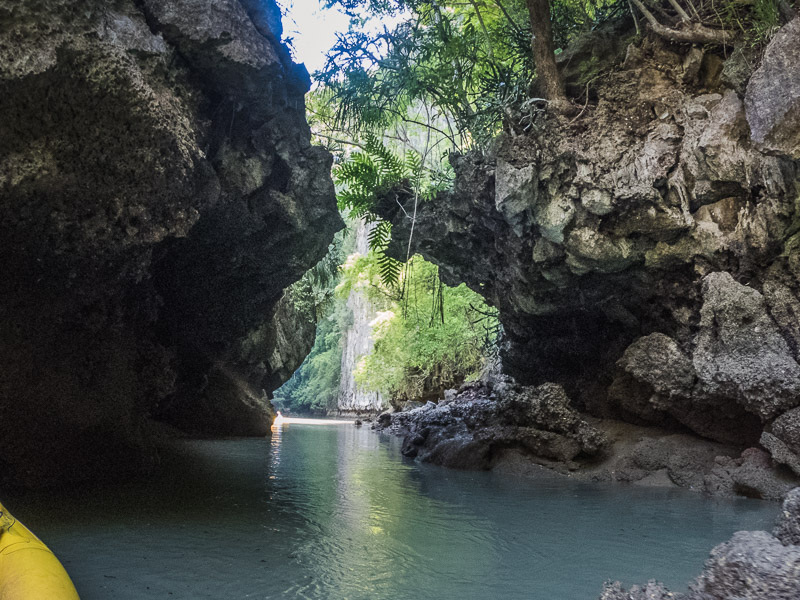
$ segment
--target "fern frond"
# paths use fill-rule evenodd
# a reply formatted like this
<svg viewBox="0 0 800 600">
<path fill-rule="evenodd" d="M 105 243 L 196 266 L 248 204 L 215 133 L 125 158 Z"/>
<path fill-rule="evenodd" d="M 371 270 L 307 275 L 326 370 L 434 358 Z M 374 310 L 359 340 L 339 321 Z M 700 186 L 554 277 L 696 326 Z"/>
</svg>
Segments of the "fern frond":
<svg viewBox="0 0 800 600">
<path fill-rule="evenodd" d="M 418 152 L 411 150 L 407 150 L 405 157 L 405 165 L 406 169 L 410 174 L 415 175 L 423 170 L 422 157 Z"/>
<path fill-rule="evenodd" d="M 392 258 L 383 253 L 378 256 L 378 263 L 379 271 L 382 283 L 386 286 L 395 288 L 399 286 L 403 263 Z"/>
<path fill-rule="evenodd" d="M 379 220 L 372 229 L 368 232 L 368 239 L 369 249 L 375 251 L 384 251 L 391 240 L 391 223 L 384 220 Z"/>
<path fill-rule="evenodd" d="M 404 161 L 393 154 L 383 143 L 378 137 L 373 134 L 367 134 L 365 142 L 365 147 L 367 151 L 373 158 L 380 172 L 385 178 L 391 182 L 395 182 L 404 178 L 407 174 Z"/>
</svg>

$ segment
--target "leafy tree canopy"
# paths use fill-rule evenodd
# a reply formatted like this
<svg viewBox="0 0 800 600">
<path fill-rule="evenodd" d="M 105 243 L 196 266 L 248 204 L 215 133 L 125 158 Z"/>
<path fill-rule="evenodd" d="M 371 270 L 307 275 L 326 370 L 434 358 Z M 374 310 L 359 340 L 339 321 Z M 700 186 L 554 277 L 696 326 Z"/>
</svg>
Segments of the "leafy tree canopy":
<svg viewBox="0 0 800 600">
<path fill-rule="evenodd" d="M 554 57 L 577 36 L 623 14 L 632 14 L 638 33 L 647 29 L 671 42 L 722 47 L 742 42 L 763 43 L 778 26 L 796 13 L 794 0 L 587 0 L 327 0 L 353 14 L 350 30 L 339 35 L 323 69 L 314 75 L 328 92 L 333 128 L 350 132 L 383 131 L 407 119 L 418 120 L 420 105 L 427 108 L 426 122 L 444 133 L 455 148 L 485 147 L 502 128 L 523 131 L 533 126 L 532 109 L 567 102 Z M 394 29 L 386 27 L 374 34 L 364 33 L 359 15 L 377 16 L 402 13 L 408 18 Z"/>
<path fill-rule="evenodd" d="M 536 70 L 532 57 L 531 43 L 533 30 L 527 3 L 522 0 L 446 0 L 442 2 L 416 1 L 339 0 L 338 4 L 349 10 L 377 14 L 383 11 L 406 11 L 408 20 L 392 30 L 386 29 L 374 35 L 365 34 L 354 19 L 350 31 L 339 35 L 323 69 L 314 75 L 330 92 L 335 104 L 334 126 L 347 131 L 380 130 L 406 118 L 422 104 L 429 108 L 430 122 L 446 133 L 453 145 L 462 148 L 487 143 L 502 128 L 503 120 L 511 117 L 511 107 L 524 104 L 530 97 L 530 82 Z M 592 28 L 615 13 L 628 8 L 627 0 L 556 0 L 553 5 L 554 40 L 561 48 L 574 35 Z"/>
</svg>

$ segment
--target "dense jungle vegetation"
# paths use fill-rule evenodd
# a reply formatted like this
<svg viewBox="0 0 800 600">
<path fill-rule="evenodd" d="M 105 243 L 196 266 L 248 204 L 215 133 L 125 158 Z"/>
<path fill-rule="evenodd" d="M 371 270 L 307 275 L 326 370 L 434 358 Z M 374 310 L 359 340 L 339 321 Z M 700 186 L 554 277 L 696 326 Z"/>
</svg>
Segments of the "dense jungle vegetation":
<svg viewBox="0 0 800 600">
<path fill-rule="evenodd" d="M 321 412 L 336 409 L 342 365 L 342 355 L 345 333 L 352 323 L 352 314 L 346 303 L 352 292 L 363 294 L 374 308 L 375 318 L 372 322 L 373 352 L 359 358 L 355 372 L 356 382 L 363 390 L 379 392 L 392 403 L 399 404 L 441 394 L 445 390 L 475 377 L 494 360 L 499 329 L 496 312 L 485 304 L 480 296 L 463 285 L 453 289 L 440 281 L 437 267 L 418 256 L 412 257 L 397 275 L 398 280 L 386 282 L 385 257 L 380 251 L 372 250 L 367 255 L 351 252 L 354 225 L 351 221 L 350 226 L 333 246 L 326 265 L 319 266 L 313 275 L 309 274 L 294 287 L 298 302 L 314 302 L 318 318 L 317 338 L 310 355 L 289 381 L 275 393 L 274 404 L 284 410 Z M 320 278 L 318 271 L 331 268 L 338 259 L 344 264 Z"/>
</svg>

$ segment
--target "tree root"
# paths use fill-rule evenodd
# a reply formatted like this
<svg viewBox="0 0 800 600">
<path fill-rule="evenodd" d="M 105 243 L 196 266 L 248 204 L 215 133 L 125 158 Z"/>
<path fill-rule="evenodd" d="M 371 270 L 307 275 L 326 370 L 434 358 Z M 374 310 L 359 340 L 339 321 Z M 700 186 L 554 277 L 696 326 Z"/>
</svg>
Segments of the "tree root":
<svg viewBox="0 0 800 600">
<path fill-rule="evenodd" d="M 679 29 L 665 26 L 660 23 L 641 0 L 631 0 L 647 20 L 653 32 L 661 37 L 673 42 L 696 43 L 707 43 L 724 45 L 732 43 L 735 37 L 733 32 L 722 29 L 712 29 L 702 24 L 683 19 Z M 687 14 L 683 11 L 681 16 L 686 15 Z"/>
</svg>

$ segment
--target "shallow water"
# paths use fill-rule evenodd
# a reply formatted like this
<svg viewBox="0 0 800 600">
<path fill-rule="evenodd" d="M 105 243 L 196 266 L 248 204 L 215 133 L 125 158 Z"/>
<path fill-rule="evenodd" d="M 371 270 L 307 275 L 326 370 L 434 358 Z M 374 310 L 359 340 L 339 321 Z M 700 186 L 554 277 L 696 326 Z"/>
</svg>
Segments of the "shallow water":
<svg viewBox="0 0 800 600">
<path fill-rule="evenodd" d="M 292 425 L 269 439 L 185 442 L 174 455 L 165 456 L 163 473 L 144 484 L 102 489 L 75 489 L 69 497 L 27 496 L 6 499 L 9 510 L 48 543 L 68 569 L 83 600 L 321 598 L 358 600 L 449 599 L 509 599 L 576 600 L 597 598 L 606 579 L 618 579 L 630 585 L 654 577 L 679 590 L 698 573 L 710 548 L 740 529 L 770 529 L 779 505 L 752 500 L 719 501 L 688 492 L 620 485 L 591 485 L 560 478 L 522 479 L 488 473 L 460 472 L 413 464 L 400 456 L 398 441 L 347 425 L 327 426 Z"/>
</svg>

